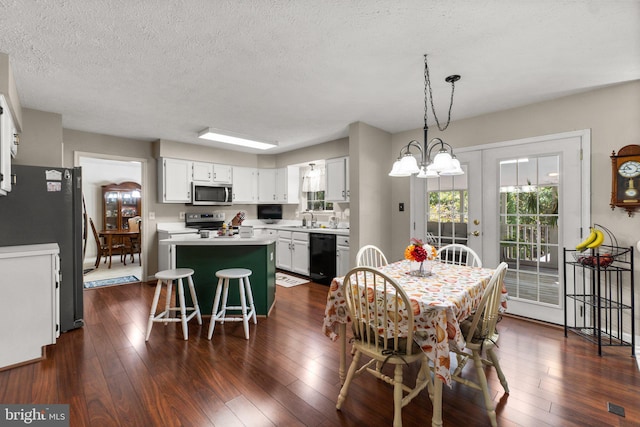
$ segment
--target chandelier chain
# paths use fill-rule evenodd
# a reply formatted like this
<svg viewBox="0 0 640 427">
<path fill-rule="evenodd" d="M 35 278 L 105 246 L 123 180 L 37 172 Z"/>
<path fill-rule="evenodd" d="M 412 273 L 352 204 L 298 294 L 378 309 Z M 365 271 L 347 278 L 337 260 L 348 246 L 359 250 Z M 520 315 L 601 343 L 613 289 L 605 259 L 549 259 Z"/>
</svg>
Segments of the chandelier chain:
<svg viewBox="0 0 640 427">
<path fill-rule="evenodd" d="M 450 123 L 451 118 L 451 114 L 454 96 L 455 86 L 455 79 L 450 80 L 451 86 L 451 95 L 447 121 L 445 125 L 441 126 L 437 116 L 433 101 L 432 89 L 431 87 L 429 71 L 427 59 L 427 55 L 425 53 L 424 58 L 425 64 L 424 77 L 425 81 L 424 94 L 424 125 L 425 129 L 429 127 L 427 126 L 428 108 L 428 100 L 429 100 L 437 126 L 440 131 L 446 130 Z"/>
</svg>

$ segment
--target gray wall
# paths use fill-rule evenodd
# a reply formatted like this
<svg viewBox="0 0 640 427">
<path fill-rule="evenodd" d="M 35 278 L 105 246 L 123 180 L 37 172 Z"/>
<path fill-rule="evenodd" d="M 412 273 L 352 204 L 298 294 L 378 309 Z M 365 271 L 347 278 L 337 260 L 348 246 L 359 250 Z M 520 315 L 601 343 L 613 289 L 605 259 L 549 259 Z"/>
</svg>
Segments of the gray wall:
<svg viewBox="0 0 640 427">
<path fill-rule="evenodd" d="M 393 258 L 391 243 L 391 235 L 395 226 L 389 220 L 392 209 L 391 182 L 388 176 L 389 152 L 391 141 L 391 134 L 382 130 L 361 122 L 350 124 L 349 134 L 350 184 L 350 247 L 354 248 L 350 252 L 350 264 L 355 267 L 355 256 L 358 248 L 368 244 L 376 245 L 385 253 Z"/>
<path fill-rule="evenodd" d="M 60 114 L 28 109 L 22 109 L 23 121 L 23 125 L 20 137 L 20 143 L 14 163 L 22 165 L 47 166 L 63 167 L 63 140 L 62 117 Z"/>
</svg>

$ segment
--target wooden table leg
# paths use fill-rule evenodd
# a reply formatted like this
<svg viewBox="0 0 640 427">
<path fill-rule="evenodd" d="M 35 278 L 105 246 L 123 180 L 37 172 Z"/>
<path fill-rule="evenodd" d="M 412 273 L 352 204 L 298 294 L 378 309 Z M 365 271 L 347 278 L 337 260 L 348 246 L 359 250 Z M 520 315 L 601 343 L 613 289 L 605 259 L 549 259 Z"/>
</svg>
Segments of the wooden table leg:
<svg viewBox="0 0 640 427">
<path fill-rule="evenodd" d="M 343 385 L 346 377 L 345 373 L 346 361 L 346 339 L 347 341 L 346 332 L 346 323 L 339 323 L 340 349 L 340 358 L 339 373 L 340 383 Z"/>
<path fill-rule="evenodd" d="M 432 423 L 432 427 L 443 427 L 442 416 L 442 391 L 443 383 L 441 379 L 435 374 L 434 382 L 433 401 L 432 400 L 433 410 Z"/>
<path fill-rule="evenodd" d="M 107 234 L 107 242 L 109 253 L 109 263 L 108 268 L 111 268 L 112 254 L 112 236 L 111 234 Z"/>
</svg>

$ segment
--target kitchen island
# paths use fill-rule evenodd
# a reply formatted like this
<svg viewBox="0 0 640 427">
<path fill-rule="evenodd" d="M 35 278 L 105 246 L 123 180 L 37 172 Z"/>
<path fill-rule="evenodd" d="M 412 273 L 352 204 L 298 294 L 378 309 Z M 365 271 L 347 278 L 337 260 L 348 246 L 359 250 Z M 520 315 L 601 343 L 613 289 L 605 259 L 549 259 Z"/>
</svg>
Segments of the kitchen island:
<svg viewBox="0 0 640 427">
<path fill-rule="evenodd" d="M 200 308 L 203 315 L 211 315 L 213 301 L 218 280 L 215 276 L 216 271 L 227 268 L 247 268 L 253 271 L 250 279 L 257 316 L 268 316 L 269 312 L 275 303 L 275 271 L 275 240 L 270 236 L 243 238 L 237 236 L 229 237 L 218 237 L 202 238 L 198 235 L 179 235 L 171 238 L 159 241 L 159 245 L 169 245 L 171 249 L 171 268 L 190 268 L 194 270 L 193 279 Z M 238 289 L 235 279 L 229 288 L 229 305 L 239 305 L 239 298 Z M 191 305 L 190 296 L 186 293 L 187 304 Z"/>
</svg>

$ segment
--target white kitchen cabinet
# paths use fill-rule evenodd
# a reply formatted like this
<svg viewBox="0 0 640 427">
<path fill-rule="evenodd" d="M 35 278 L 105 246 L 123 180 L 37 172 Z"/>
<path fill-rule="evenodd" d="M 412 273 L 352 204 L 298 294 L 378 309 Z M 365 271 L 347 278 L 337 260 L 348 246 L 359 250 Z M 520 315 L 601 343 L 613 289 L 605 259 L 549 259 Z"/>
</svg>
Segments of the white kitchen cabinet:
<svg viewBox="0 0 640 427">
<path fill-rule="evenodd" d="M 213 183 L 228 184 L 232 184 L 233 180 L 233 170 L 232 166 L 228 165 L 218 164 L 213 164 Z"/>
<path fill-rule="evenodd" d="M 5 97 L 0 94 L 0 180 L 0 195 L 4 195 L 11 191 L 11 164 L 12 150 L 15 146 L 15 140 L 17 134 L 9 107 Z"/>
<path fill-rule="evenodd" d="M 278 231 L 277 249 L 276 266 L 281 269 L 290 271 L 304 275 L 309 277 L 309 233 L 303 232 Z"/>
<path fill-rule="evenodd" d="M 292 244 L 292 232 L 288 231 L 278 231 L 278 237 L 276 247 L 276 267 L 282 269 L 289 271 L 292 271 Z"/>
<path fill-rule="evenodd" d="M 325 163 L 326 189 L 325 196 L 325 201 L 338 202 L 344 202 L 349 201 L 349 157 L 342 157 L 340 158 L 328 159 Z"/>
<path fill-rule="evenodd" d="M 192 162 L 192 180 L 195 182 L 199 182 L 212 183 L 214 174 L 214 165 L 211 163 L 196 162 Z"/>
<path fill-rule="evenodd" d="M 233 203 L 240 204 L 240 203 L 253 204 L 257 203 L 258 199 L 258 169 L 256 168 L 233 166 Z"/>
<path fill-rule="evenodd" d="M 158 199 L 163 203 L 191 203 L 192 162 L 187 160 L 164 158 L 160 158 L 158 165 Z"/>
<path fill-rule="evenodd" d="M 231 184 L 233 180 L 233 170 L 232 166 L 219 164 L 200 162 L 193 161 L 192 164 L 192 180 L 195 182 L 222 184 Z"/>
<path fill-rule="evenodd" d="M 276 200 L 276 169 L 258 169 L 258 203 L 274 203 Z"/>
<path fill-rule="evenodd" d="M 274 203 L 294 204 L 299 203 L 299 183 L 300 179 L 299 172 L 299 167 L 293 166 L 287 166 L 279 169 L 259 169 L 258 188 L 258 202 L 263 203 Z"/>
<path fill-rule="evenodd" d="M 350 269 L 349 258 L 350 255 L 349 238 L 348 236 L 336 236 L 336 276 L 341 277 L 346 275 Z"/>
<path fill-rule="evenodd" d="M 44 346 L 54 344 L 59 334 L 59 248 L 56 243 L 46 244 L 0 247 L 0 270 L 3 278 L 0 282 L 0 293 L 5 303 L 0 311 L 0 344 L 0 369 L 42 358 Z"/>
<path fill-rule="evenodd" d="M 292 243 L 293 247 L 292 258 L 292 271 L 309 277 L 310 271 L 309 248 L 309 233 L 300 233 L 294 232 Z"/>
<path fill-rule="evenodd" d="M 287 167 L 276 169 L 276 202 L 287 204 L 295 204 L 299 203 L 300 169 L 296 166 L 287 166 Z"/>
</svg>

